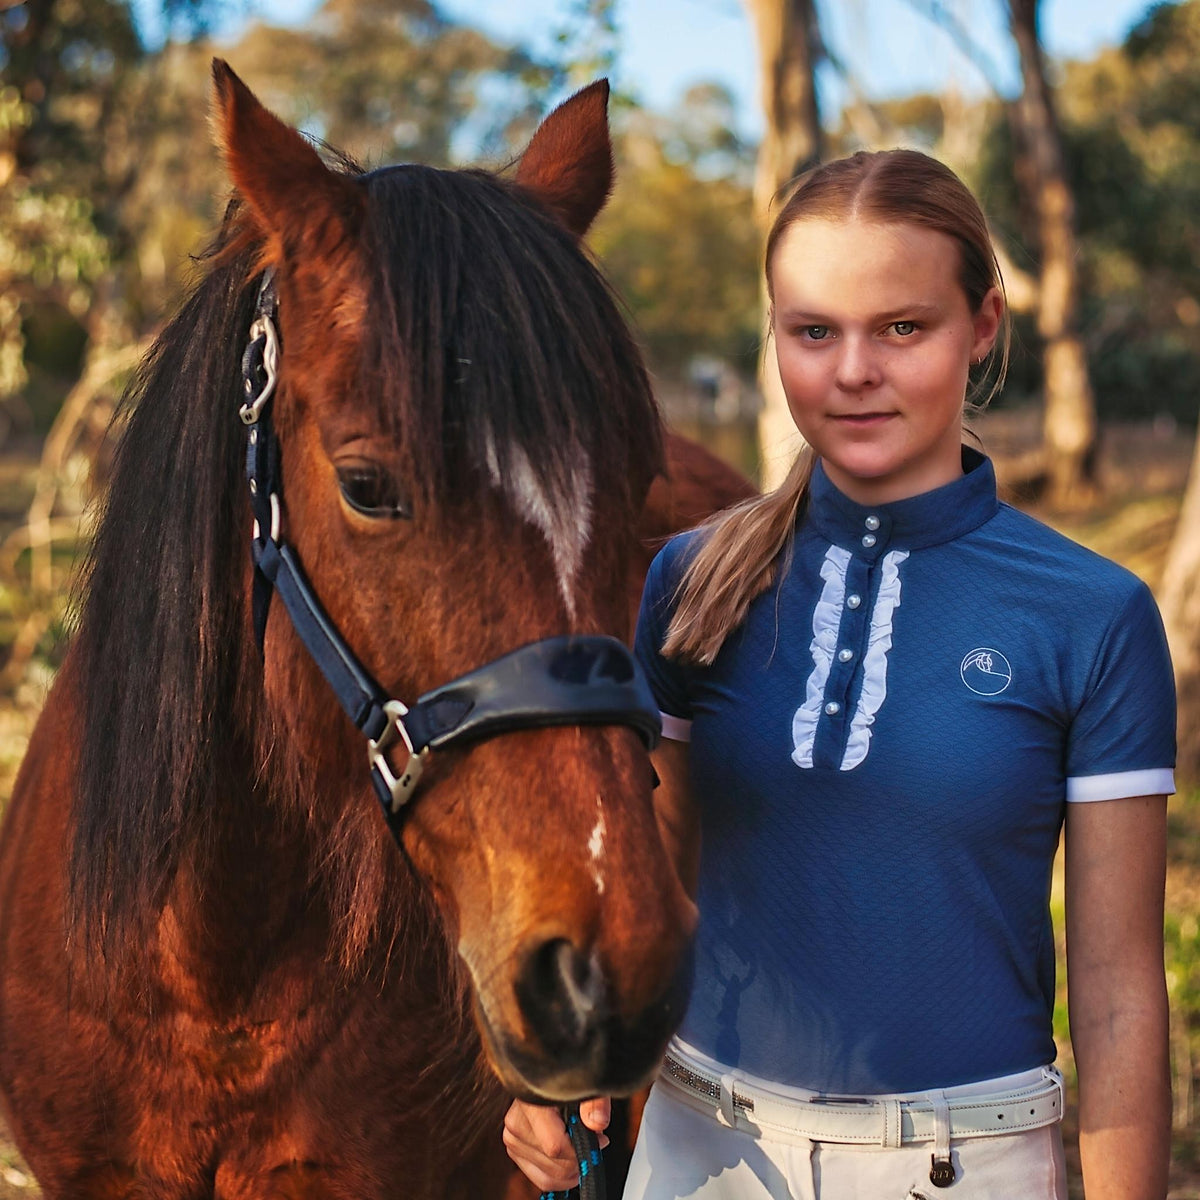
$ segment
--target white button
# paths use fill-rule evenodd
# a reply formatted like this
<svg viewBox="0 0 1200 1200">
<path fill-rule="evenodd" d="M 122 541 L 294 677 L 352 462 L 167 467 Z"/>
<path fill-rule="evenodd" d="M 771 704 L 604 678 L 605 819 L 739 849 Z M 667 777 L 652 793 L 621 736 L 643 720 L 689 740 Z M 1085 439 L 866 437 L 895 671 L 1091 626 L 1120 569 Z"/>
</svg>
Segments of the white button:
<svg viewBox="0 0 1200 1200">
<path fill-rule="evenodd" d="M 832 716 L 836 715 L 840 712 L 841 708 L 840 704 L 835 701 L 830 701 L 825 706 L 825 713 Z"/>
<path fill-rule="evenodd" d="M 880 519 L 874 515 L 870 515 L 865 520 L 864 524 L 868 530 L 875 531 L 879 529 L 880 525 Z"/>
<path fill-rule="evenodd" d="M 867 534 L 862 537 L 861 541 L 863 546 L 868 549 L 872 547 L 876 544 L 877 540 L 876 536 L 873 534 Z"/>
<path fill-rule="evenodd" d="M 854 656 L 854 652 L 848 648 L 843 648 L 838 653 L 838 660 L 844 663 L 851 661 Z"/>
<path fill-rule="evenodd" d="M 851 609 L 857 609 L 861 604 L 861 597 L 857 594 L 852 594 L 847 597 L 846 602 L 847 606 Z"/>
</svg>

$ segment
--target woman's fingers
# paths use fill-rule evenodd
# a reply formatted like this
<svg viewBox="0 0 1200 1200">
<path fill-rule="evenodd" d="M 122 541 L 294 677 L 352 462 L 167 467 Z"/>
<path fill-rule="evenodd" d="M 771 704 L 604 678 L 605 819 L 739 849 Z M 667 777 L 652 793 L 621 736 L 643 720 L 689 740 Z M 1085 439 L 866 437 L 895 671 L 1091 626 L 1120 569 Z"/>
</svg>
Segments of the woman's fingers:
<svg viewBox="0 0 1200 1200">
<path fill-rule="evenodd" d="M 582 1102 L 580 1106 L 580 1116 L 582 1121 L 588 1128 L 601 1135 L 599 1140 L 602 1147 L 607 1145 L 610 1139 L 602 1133 L 610 1124 L 611 1116 L 611 1100 L 607 1097 L 597 1097 Z"/>
<path fill-rule="evenodd" d="M 579 1184 L 578 1163 L 559 1111 L 555 1108 L 514 1101 L 505 1117 L 503 1139 L 509 1156 L 529 1179 L 543 1191 L 567 1190 Z M 603 1133 L 610 1119 L 611 1107 L 608 1098 L 597 1098 L 581 1104 L 581 1119 L 587 1127 L 598 1133 L 601 1146 L 606 1146 L 610 1140 Z"/>
<path fill-rule="evenodd" d="M 580 1182 L 578 1164 L 559 1112 L 555 1108 L 533 1105 L 517 1100 L 512 1103 L 505 1118 L 503 1137 L 508 1154 L 527 1177 L 543 1191 L 567 1190 Z"/>
</svg>

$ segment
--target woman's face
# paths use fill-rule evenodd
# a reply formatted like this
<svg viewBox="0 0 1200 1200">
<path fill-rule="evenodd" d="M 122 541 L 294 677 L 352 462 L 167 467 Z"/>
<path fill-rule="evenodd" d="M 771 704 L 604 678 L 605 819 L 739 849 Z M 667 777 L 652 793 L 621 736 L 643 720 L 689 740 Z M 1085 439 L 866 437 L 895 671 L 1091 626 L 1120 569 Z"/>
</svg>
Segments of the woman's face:
<svg viewBox="0 0 1200 1200">
<path fill-rule="evenodd" d="M 819 455 L 832 482 L 849 497 L 867 505 L 909 497 L 945 484 L 961 474 L 961 420 L 970 364 L 991 350 L 1004 311 L 1000 293 L 994 288 L 974 313 L 959 282 L 960 248 L 950 236 L 912 224 L 810 218 L 795 222 L 781 235 L 768 268 L 773 292 L 772 322 L 782 383 L 796 427 Z"/>
</svg>

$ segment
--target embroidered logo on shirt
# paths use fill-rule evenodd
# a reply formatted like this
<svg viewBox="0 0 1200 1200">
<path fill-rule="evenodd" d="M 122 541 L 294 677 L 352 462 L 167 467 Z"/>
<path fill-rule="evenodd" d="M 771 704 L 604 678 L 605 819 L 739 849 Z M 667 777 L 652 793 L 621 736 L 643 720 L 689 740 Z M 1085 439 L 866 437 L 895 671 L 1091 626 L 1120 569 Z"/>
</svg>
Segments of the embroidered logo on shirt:
<svg viewBox="0 0 1200 1200">
<path fill-rule="evenodd" d="M 964 658 L 960 666 L 960 675 L 967 688 L 978 695 L 989 696 L 998 695 L 1008 687 L 1012 678 L 1012 668 L 1006 657 L 1000 651 L 987 647 L 980 647 L 969 652 Z"/>
</svg>

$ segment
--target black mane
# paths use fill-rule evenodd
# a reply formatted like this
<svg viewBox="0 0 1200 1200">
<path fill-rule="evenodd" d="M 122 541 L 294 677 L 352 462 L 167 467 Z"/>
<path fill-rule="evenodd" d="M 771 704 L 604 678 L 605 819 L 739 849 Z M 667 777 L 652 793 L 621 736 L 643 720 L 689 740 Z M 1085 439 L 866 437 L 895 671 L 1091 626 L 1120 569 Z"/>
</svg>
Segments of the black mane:
<svg viewBox="0 0 1200 1200">
<path fill-rule="evenodd" d="M 97 529 L 82 576 L 79 632 L 68 665 L 80 672 L 82 729 L 76 800 L 77 824 L 71 874 L 74 922 L 87 934 L 100 934 L 108 951 L 155 909 L 182 853 L 201 839 L 232 746 L 247 754 L 247 740 L 234 714 L 246 658 L 241 546 L 246 546 L 249 524 L 241 483 L 244 434 L 238 416 L 241 353 L 254 307 L 250 254 L 245 252 L 211 270 L 160 336 L 124 395 L 117 419 L 127 418 Z M 206 257 L 214 260 L 233 232 L 230 220 Z"/>
<path fill-rule="evenodd" d="M 235 214 L 217 238 L 205 277 L 161 335 L 122 401 L 128 420 L 83 579 L 79 630 L 68 668 L 78 672 L 81 731 L 71 883 L 74 927 L 99 949 L 118 958 L 151 928 L 180 862 L 204 854 L 230 783 L 256 771 L 252 713 L 261 696 L 261 664 L 250 637 L 246 591 L 250 516 L 243 477 L 244 430 L 239 420 L 240 360 L 254 308 L 256 246 L 236 250 L 242 233 Z M 363 378 L 399 435 L 415 494 L 440 506 L 525 466 L 566 520 L 580 500 L 570 452 L 575 448 L 589 464 L 592 493 L 610 521 L 632 521 L 661 456 L 659 421 L 640 358 L 604 281 L 567 233 L 506 182 L 484 174 L 403 166 L 360 176 L 369 200 L 364 234 L 370 303 Z"/>
</svg>

